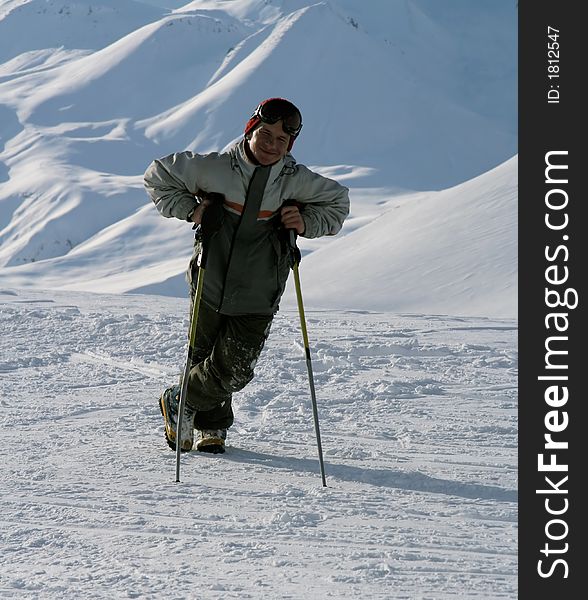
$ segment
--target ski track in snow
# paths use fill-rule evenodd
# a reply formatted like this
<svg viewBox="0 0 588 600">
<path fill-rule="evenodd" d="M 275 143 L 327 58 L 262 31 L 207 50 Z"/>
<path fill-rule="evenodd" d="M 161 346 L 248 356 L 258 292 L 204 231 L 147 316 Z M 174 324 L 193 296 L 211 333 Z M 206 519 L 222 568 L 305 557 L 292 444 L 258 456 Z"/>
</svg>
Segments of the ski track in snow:
<svg viewBox="0 0 588 600">
<path fill-rule="evenodd" d="M 227 454 L 220 456 L 194 454 L 182 455 L 182 483 L 175 483 L 175 454 L 165 444 L 157 397 L 180 374 L 185 356 L 188 302 L 175 298 L 0 290 L 0 401 L 2 405 L 2 540 L 0 544 L 0 598 L 232 598 L 511 599 L 517 596 L 517 371 L 516 322 L 512 320 L 361 312 L 307 312 L 328 488 L 321 487 L 305 363 L 297 312 L 286 310 L 278 313 L 252 383 L 234 398 L 236 421 L 229 433 Z"/>
</svg>

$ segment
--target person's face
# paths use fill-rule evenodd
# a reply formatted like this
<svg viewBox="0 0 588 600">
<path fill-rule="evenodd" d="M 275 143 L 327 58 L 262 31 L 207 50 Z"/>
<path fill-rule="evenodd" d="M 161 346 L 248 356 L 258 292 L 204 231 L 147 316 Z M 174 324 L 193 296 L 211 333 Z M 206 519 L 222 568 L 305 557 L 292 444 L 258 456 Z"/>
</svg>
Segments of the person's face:
<svg viewBox="0 0 588 600">
<path fill-rule="evenodd" d="M 286 155 L 290 138 L 289 134 L 285 133 L 282 128 L 282 120 L 273 124 L 263 123 L 253 131 L 249 143 L 250 149 L 257 161 L 262 165 L 269 165 L 275 163 Z"/>
</svg>

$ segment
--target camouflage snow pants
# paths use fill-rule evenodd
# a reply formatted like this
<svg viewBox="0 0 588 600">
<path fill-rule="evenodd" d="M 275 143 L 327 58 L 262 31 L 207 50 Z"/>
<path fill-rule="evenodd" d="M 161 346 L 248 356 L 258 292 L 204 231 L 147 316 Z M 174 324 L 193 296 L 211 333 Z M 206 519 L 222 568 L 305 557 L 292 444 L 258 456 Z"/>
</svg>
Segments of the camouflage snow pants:
<svg viewBox="0 0 588 600">
<path fill-rule="evenodd" d="M 256 315 L 230 316 L 219 314 L 201 301 L 199 309 L 192 365 L 189 376 L 186 401 L 189 407 L 196 411 L 195 429 L 218 429 L 230 427 L 233 423 L 232 394 L 244 388 L 254 377 L 254 369 L 270 331 L 273 315 Z"/>
</svg>

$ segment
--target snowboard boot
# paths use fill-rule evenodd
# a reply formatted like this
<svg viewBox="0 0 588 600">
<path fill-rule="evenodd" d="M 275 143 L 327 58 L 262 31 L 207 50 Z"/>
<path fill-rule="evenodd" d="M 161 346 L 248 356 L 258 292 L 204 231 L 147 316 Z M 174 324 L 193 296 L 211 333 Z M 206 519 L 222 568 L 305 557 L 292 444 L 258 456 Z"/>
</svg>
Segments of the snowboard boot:
<svg viewBox="0 0 588 600">
<path fill-rule="evenodd" d="M 219 429 L 217 430 L 200 430 L 196 445 L 196 449 L 201 452 L 205 452 L 209 453 L 218 454 L 225 452 L 225 442 L 227 434 L 227 429 Z"/>
<path fill-rule="evenodd" d="M 164 419 L 166 441 L 172 450 L 176 451 L 177 425 L 179 408 L 180 390 L 180 385 L 174 385 L 164 391 L 159 401 L 160 409 Z M 195 412 L 186 405 L 182 421 L 181 442 L 180 448 L 181 452 L 187 452 L 192 449 L 194 441 L 194 422 Z"/>
</svg>

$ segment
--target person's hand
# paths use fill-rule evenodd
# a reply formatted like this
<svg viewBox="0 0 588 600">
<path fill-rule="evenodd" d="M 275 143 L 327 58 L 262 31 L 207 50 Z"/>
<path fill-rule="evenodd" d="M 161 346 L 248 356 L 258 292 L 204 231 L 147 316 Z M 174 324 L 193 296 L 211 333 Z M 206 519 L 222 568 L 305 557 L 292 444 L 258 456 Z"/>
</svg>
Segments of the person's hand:
<svg viewBox="0 0 588 600">
<path fill-rule="evenodd" d="M 305 232 L 305 224 L 298 207 L 294 205 L 289 205 L 281 208 L 280 212 L 282 225 L 287 229 L 294 229 L 300 236 Z"/>
<path fill-rule="evenodd" d="M 207 206 L 212 202 L 206 199 L 201 199 L 200 203 L 194 211 L 191 216 L 191 221 L 196 224 L 200 224 L 202 222 L 202 218 Z"/>
</svg>

